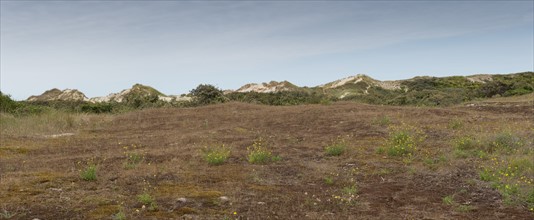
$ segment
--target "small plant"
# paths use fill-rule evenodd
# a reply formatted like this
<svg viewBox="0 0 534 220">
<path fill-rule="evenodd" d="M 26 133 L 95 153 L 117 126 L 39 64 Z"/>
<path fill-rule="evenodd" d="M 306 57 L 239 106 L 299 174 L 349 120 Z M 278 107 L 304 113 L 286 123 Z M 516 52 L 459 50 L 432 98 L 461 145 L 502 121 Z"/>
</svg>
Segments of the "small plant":
<svg viewBox="0 0 534 220">
<path fill-rule="evenodd" d="M 481 151 L 475 151 L 480 148 L 481 144 L 480 141 L 477 140 L 469 136 L 464 136 L 456 139 L 453 142 L 455 156 L 459 158 L 466 158 L 472 156 L 484 156 L 479 152 Z"/>
<path fill-rule="evenodd" d="M 450 196 L 445 196 L 442 200 L 443 204 L 448 205 L 453 205 L 454 203 L 454 195 L 448 195 Z"/>
<path fill-rule="evenodd" d="M 352 184 L 341 189 L 341 195 L 332 195 L 332 196 L 335 200 L 339 200 L 341 203 L 350 204 L 354 204 L 359 196 L 357 195 L 358 191 L 356 184 Z"/>
<path fill-rule="evenodd" d="M 382 116 L 378 117 L 376 117 L 373 121 L 373 123 L 383 127 L 389 126 L 392 122 L 391 118 L 385 115 Z"/>
<path fill-rule="evenodd" d="M 328 176 L 324 177 L 324 183 L 328 185 L 333 185 L 334 183 L 334 178 L 331 176 Z"/>
<path fill-rule="evenodd" d="M 353 195 L 357 193 L 358 191 L 357 187 L 354 183 L 354 185 L 344 187 L 342 190 L 342 193 L 345 195 Z"/>
<path fill-rule="evenodd" d="M 120 211 L 112 216 L 112 219 L 115 220 L 125 220 L 126 218 L 126 214 L 122 211 L 124 210 L 120 210 Z"/>
<path fill-rule="evenodd" d="M 144 193 L 137 196 L 138 201 L 144 205 L 148 206 L 148 210 L 150 211 L 154 211 L 158 208 L 156 203 L 154 199 L 148 192 L 144 192 Z"/>
<path fill-rule="evenodd" d="M 497 134 L 494 136 L 492 141 L 490 141 L 489 147 L 490 147 L 489 151 L 491 152 L 498 151 L 502 151 L 506 153 L 511 153 L 514 151 L 516 151 L 524 145 L 524 144 L 521 138 L 515 135 L 510 132 L 504 132 Z"/>
<path fill-rule="evenodd" d="M 464 205 L 460 204 L 456 209 L 461 212 L 468 212 L 474 209 L 472 206 L 468 205 Z"/>
<path fill-rule="evenodd" d="M 9 219 L 17 215 L 16 213 L 12 213 L 4 209 L 3 212 L 0 213 L 0 219 Z"/>
<path fill-rule="evenodd" d="M 485 169 L 481 171 L 480 170 L 479 175 L 480 179 L 484 181 L 488 181 L 487 182 L 495 180 L 496 178 L 493 173 L 489 170 L 487 169 Z"/>
<path fill-rule="evenodd" d="M 423 132 L 419 129 L 407 125 L 403 125 L 398 127 L 394 126 L 390 127 L 389 137 L 386 143 L 387 152 L 389 156 L 405 156 L 412 157 L 417 150 L 417 146 L 425 139 Z"/>
<path fill-rule="evenodd" d="M 97 178 L 96 174 L 97 168 L 96 170 L 96 165 L 90 164 L 85 169 L 81 171 L 80 176 L 83 180 L 88 181 L 95 181 Z"/>
<path fill-rule="evenodd" d="M 268 163 L 271 159 L 272 154 L 271 151 L 266 148 L 264 141 L 260 138 L 253 143 L 253 145 L 247 148 L 248 154 L 248 160 L 250 163 L 257 164 L 263 164 Z"/>
<path fill-rule="evenodd" d="M 277 162 L 282 160 L 282 157 L 278 155 L 274 155 L 274 157 L 273 155 L 271 159 L 272 161 L 273 162 Z"/>
<path fill-rule="evenodd" d="M 377 154 L 384 154 L 385 152 L 385 148 L 380 146 L 381 147 L 377 147 L 375 151 Z"/>
<path fill-rule="evenodd" d="M 332 141 L 332 143 L 324 148 L 326 156 L 338 156 L 344 153 L 347 146 L 345 140 L 340 137 L 339 136 L 336 140 Z"/>
<path fill-rule="evenodd" d="M 461 119 L 457 118 L 454 118 L 449 121 L 448 128 L 452 129 L 453 130 L 458 130 L 462 128 L 463 126 L 463 121 Z"/>
<path fill-rule="evenodd" d="M 139 150 L 137 150 L 137 145 L 133 144 L 130 147 L 126 146 L 123 147 L 125 156 L 126 156 L 126 160 L 124 163 L 124 167 L 127 169 L 132 169 L 134 168 L 142 162 L 145 158 L 144 154 L 143 153 L 139 153 Z"/>
<path fill-rule="evenodd" d="M 223 145 L 218 146 L 206 147 L 202 150 L 204 160 L 210 165 L 220 165 L 226 162 L 231 153 L 231 150 L 224 145 Z"/>
<path fill-rule="evenodd" d="M 143 161 L 144 157 L 141 155 L 137 153 L 133 152 L 127 154 L 127 158 L 125 163 L 125 167 L 128 169 L 130 169 L 134 168 Z"/>
</svg>

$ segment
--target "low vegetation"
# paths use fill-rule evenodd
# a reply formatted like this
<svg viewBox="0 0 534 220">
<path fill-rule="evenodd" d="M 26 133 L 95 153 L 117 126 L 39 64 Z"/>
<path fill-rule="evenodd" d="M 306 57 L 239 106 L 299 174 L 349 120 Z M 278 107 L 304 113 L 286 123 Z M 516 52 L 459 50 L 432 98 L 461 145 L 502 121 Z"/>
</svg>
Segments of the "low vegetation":
<svg viewBox="0 0 534 220">
<path fill-rule="evenodd" d="M 224 145 L 205 147 L 202 151 L 203 157 L 206 162 L 210 165 L 220 165 L 226 162 L 226 161 L 230 155 L 231 151 L 230 149 L 223 144 Z"/>
<path fill-rule="evenodd" d="M 50 219 L 176 219 L 187 218 L 210 219 L 260 219 L 264 218 L 293 219 L 345 219 L 357 216 L 367 219 L 419 218 L 423 216 L 434 218 L 490 219 L 496 216 L 515 216 L 519 219 L 532 219 L 534 215 L 534 137 L 532 108 L 529 102 L 507 103 L 508 98 L 490 99 L 497 104 L 472 108 L 468 106 L 442 107 L 390 107 L 343 102 L 326 105 L 281 106 L 265 106 L 231 102 L 227 94 L 223 104 L 204 107 L 205 102 L 197 100 L 190 104 L 197 108 L 172 108 L 150 109 L 121 113 L 113 106 L 111 111 L 87 113 L 4 99 L 7 104 L 1 113 L 0 165 L 0 216 L 5 218 Z M 36 106 L 44 110 L 39 113 L 23 113 L 19 105 Z M 432 87 L 415 84 L 406 86 L 421 86 L 420 91 L 443 86 L 439 83 Z M 521 89 L 509 93 L 498 91 L 502 96 L 521 93 Z M 454 85 L 471 86 L 458 78 Z"/>
<path fill-rule="evenodd" d="M 347 147 L 346 141 L 341 137 L 337 137 L 336 139 L 332 141 L 332 143 L 326 146 L 325 146 L 324 150 L 326 155 L 329 156 L 339 156 L 344 153 Z"/>
</svg>

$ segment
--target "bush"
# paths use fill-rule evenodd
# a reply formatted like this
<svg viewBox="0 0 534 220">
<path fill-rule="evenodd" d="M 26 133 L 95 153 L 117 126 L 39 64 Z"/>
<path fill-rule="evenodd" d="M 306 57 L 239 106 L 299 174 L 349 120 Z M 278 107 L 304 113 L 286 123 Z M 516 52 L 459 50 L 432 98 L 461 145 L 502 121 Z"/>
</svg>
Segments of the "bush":
<svg viewBox="0 0 534 220">
<path fill-rule="evenodd" d="M 190 93 L 193 97 L 194 102 L 200 105 L 212 104 L 225 102 L 226 98 L 225 99 L 223 91 L 212 85 L 206 84 L 201 84 L 196 88 L 190 91 Z"/>
<path fill-rule="evenodd" d="M 523 140 L 519 137 L 515 135 L 510 132 L 503 132 L 497 134 L 490 140 L 489 147 L 488 151 L 490 152 L 501 151 L 505 153 L 511 153 L 511 152 L 519 150 L 523 145 Z"/>
<path fill-rule="evenodd" d="M 202 150 L 204 160 L 210 165 L 220 165 L 224 163 L 230 155 L 231 152 L 229 148 L 225 147 L 225 145 L 220 145 L 222 146 L 207 147 Z"/>
<path fill-rule="evenodd" d="M 89 165 L 83 170 L 82 170 L 80 175 L 83 180 L 88 181 L 95 181 L 97 179 L 96 172 L 96 166 L 94 165 Z"/>
<path fill-rule="evenodd" d="M 248 160 L 250 163 L 257 164 L 264 164 L 269 162 L 271 158 L 272 154 L 270 150 L 267 149 L 263 140 L 259 139 L 253 143 L 253 145 L 247 148 L 248 154 Z"/>
<path fill-rule="evenodd" d="M 338 156 L 344 153 L 344 152 L 346 148 L 346 144 L 345 140 L 339 137 L 336 140 L 332 141 L 332 143 L 326 146 L 324 149 L 327 156 Z"/>
<path fill-rule="evenodd" d="M 423 141 L 424 141 L 425 137 L 422 131 L 414 127 L 405 125 L 399 126 L 391 126 L 388 139 L 386 142 L 386 146 L 388 155 L 393 156 L 408 156 L 410 157 L 414 155 L 417 150 L 418 145 Z"/>
<path fill-rule="evenodd" d="M 12 100 L 10 96 L 5 94 L 3 94 L 0 90 L 0 112 L 13 113 L 15 112 L 18 107 L 19 109 L 19 105 L 16 101 Z"/>
</svg>

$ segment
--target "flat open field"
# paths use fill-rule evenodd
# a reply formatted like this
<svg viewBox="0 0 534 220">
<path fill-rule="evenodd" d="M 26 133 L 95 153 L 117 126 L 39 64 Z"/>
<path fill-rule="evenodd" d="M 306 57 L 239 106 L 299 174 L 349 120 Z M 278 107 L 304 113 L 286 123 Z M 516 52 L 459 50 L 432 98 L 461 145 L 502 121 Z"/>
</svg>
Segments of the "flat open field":
<svg viewBox="0 0 534 220">
<path fill-rule="evenodd" d="M 378 106 L 341 102 L 325 105 L 310 105 L 283 107 L 230 103 L 194 108 L 170 109 L 149 109 L 117 115 L 83 115 L 60 113 L 54 116 L 33 116 L 24 119 L 2 114 L 0 153 L 0 219 L 304 219 L 534 219 L 530 197 L 534 197 L 533 143 L 534 133 L 534 108 L 528 95 L 526 101 L 477 103 L 472 106 L 433 108 Z M 209 165 L 202 150 L 223 144 L 231 151 L 229 158 L 221 165 Z M 261 138 L 264 147 L 276 157 L 263 164 L 252 164 L 248 159 L 250 147 Z M 328 146 L 342 146 L 345 150 L 338 156 L 328 156 L 324 148 Z M 404 149 L 396 148 L 399 143 L 407 143 Z M 95 169 L 96 178 L 92 177 L 90 167 Z"/>
</svg>

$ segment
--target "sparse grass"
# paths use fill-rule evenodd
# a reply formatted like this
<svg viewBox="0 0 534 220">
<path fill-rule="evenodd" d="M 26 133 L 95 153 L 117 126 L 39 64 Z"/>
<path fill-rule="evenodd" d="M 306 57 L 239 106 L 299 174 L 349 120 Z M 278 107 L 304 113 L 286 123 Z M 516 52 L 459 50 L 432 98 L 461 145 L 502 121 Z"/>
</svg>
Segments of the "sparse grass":
<svg viewBox="0 0 534 220">
<path fill-rule="evenodd" d="M 123 210 L 120 210 L 120 211 L 112 216 L 112 219 L 115 220 L 124 220 L 126 219 L 126 215 Z"/>
<path fill-rule="evenodd" d="M 13 213 L 8 211 L 5 209 L 1 212 L 0 213 L 0 219 L 10 219 L 16 216 L 17 214 L 18 213 Z"/>
<path fill-rule="evenodd" d="M 329 185 L 333 185 L 334 183 L 334 178 L 331 176 L 327 176 L 323 178 L 325 184 Z"/>
<path fill-rule="evenodd" d="M 0 113 L 0 132 L 4 135 L 12 135 L 16 136 L 25 135 L 43 135 L 58 134 L 68 132 L 74 132 L 79 128 L 90 123 L 92 116 L 87 114 L 70 113 L 58 110 L 50 110 L 43 113 L 20 116 L 16 116 L 4 113 Z"/>
<path fill-rule="evenodd" d="M 451 119 L 448 124 L 448 128 L 454 130 L 458 130 L 464 127 L 464 125 L 463 120 L 460 119 L 456 117 L 452 119 Z"/>
<path fill-rule="evenodd" d="M 442 204 L 449 205 L 453 205 L 455 203 L 454 200 L 454 195 L 451 195 L 443 197 L 442 202 L 444 203 Z"/>
<path fill-rule="evenodd" d="M 274 162 L 278 162 L 282 160 L 282 157 L 278 155 L 275 155 L 271 157 L 271 161 Z"/>
<path fill-rule="evenodd" d="M 476 151 L 481 148 L 481 142 L 470 136 L 463 136 L 453 140 L 454 152 L 455 156 L 459 158 L 476 157 L 476 156 L 481 157 L 483 156 L 478 152 L 484 152 L 482 151 Z"/>
<path fill-rule="evenodd" d="M 494 135 L 490 141 L 488 151 L 492 152 L 497 151 L 499 151 L 505 153 L 512 153 L 519 150 L 524 144 L 523 140 L 518 136 L 509 131 L 505 131 L 507 132 L 501 132 Z"/>
<path fill-rule="evenodd" d="M 87 167 L 86 167 L 81 171 L 80 176 L 83 179 L 81 180 L 90 181 L 96 181 L 97 177 L 96 172 L 97 172 L 97 168 L 96 165 L 92 164 L 88 164 Z"/>
<path fill-rule="evenodd" d="M 339 137 L 338 137 L 330 144 L 326 146 L 325 146 L 324 150 L 326 155 L 329 156 L 339 156 L 344 153 L 347 147 L 346 141 L 343 138 Z"/>
<path fill-rule="evenodd" d="M 380 126 L 385 127 L 389 126 L 392 122 L 391 118 L 389 116 L 385 115 L 381 116 L 380 116 L 373 119 L 373 124 L 379 125 Z"/>
<path fill-rule="evenodd" d="M 203 148 L 202 151 L 203 157 L 206 162 L 210 165 L 219 165 L 224 164 L 230 155 L 231 154 L 231 150 L 223 144 L 224 145 L 212 146 Z"/>
<path fill-rule="evenodd" d="M 333 200 L 337 200 L 343 204 L 355 204 L 356 200 L 360 197 L 356 194 L 358 193 L 358 189 L 357 185 L 353 183 L 352 185 L 346 186 L 341 189 L 341 194 L 339 195 L 333 195 L 331 196 L 335 199 Z"/>
<path fill-rule="evenodd" d="M 260 138 L 253 143 L 253 145 L 247 148 L 248 154 L 247 160 L 248 158 L 249 163 L 256 164 L 264 164 L 268 163 L 271 159 L 272 154 L 270 150 L 265 146 L 265 142 Z"/>
<path fill-rule="evenodd" d="M 127 169 L 132 169 L 138 166 L 145 158 L 145 156 L 143 156 L 147 153 L 139 152 L 138 147 L 138 146 L 134 144 L 130 145 L 132 146 L 125 146 L 123 147 L 125 156 L 126 156 L 126 160 L 124 163 L 124 167 Z"/>
<path fill-rule="evenodd" d="M 461 212 L 468 212 L 473 210 L 474 208 L 470 205 L 465 205 L 461 204 L 459 205 L 458 205 L 456 209 Z"/>
</svg>

